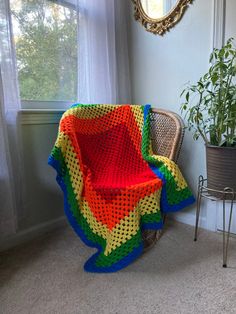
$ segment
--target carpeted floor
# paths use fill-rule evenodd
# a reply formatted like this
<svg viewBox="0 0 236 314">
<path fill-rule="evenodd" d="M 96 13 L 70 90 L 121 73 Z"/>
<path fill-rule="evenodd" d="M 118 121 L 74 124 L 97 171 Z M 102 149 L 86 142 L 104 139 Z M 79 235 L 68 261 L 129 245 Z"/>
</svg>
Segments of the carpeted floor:
<svg viewBox="0 0 236 314">
<path fill-rule="evenodd" d="M 164 235 L 154 248 L 148 252 L 127 268 L 117 273 L 109 274 L 92 274 L 83 272 L 83 264 L 91 254 L 93 250 L 84 246 L 69 227 L 55 231 L 30 243 L 7 252 L 0 255 L 0 314 L 42 314 L 65 314 L 69 313 L 96 314 L 118 313 L 123 314 L 155 313 L 172 314 L 212 313 L 213 314 L 236 313 L 236 239 L 231 239 L 229 255 L 229 266 L 226 270 L 222 268 L 222 235 L 201 230 L 198 243 L 193 242 L 193 228 L 173 221 L 168 227 Z"/>
</svg>

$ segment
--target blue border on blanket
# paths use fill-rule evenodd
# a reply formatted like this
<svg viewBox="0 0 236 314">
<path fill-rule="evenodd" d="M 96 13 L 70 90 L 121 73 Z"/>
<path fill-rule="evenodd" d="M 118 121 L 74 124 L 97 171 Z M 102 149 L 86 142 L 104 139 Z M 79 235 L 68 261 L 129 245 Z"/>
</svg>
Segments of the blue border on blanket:
<svg viewBox="0 0 236 314">
<path fill-rule="evenodd" d="M 64 196 L 64 210 L 68 220 L 70 224 L 76 233 L 86 245 L 90 247 L 96 248 L 99 250 L 84 264 L 84 269 L 89 272 L 106 273 L 115 272 L 122 269 L 126 267 L 142 254 L 143 250 L 143 243 L 141 243 L 139 247 L 135 248 L 132 252 L 122 259 L 111 266 L 107 267 L 96 267 L 96 260 L 99 255 L 102 251 L 102 247 L 96 243 L 89 240 L 86 236 L 83 230 L 78 223 L 71 210 L 70 205 L 68 201 L 66 184 L 64 183 L 63 178 L 59 175 L 60 171 L 60 163 L 51 156 L 49 156 L 48 163 L 51 166 L 56 170 L 57 174 L 56 180 L 63 192 Z M 163 222 L 159 223 L 144 223 L 141 228 L 142 230 L 149 229 L 153 229 L 158 230 L 163 227 Z"/>
<path fill-rule="evenodd" d="M 78 223 L 71 210 L 70 205 L 68 201 L 68 197 L 67 188 L 61 175 L 60 174 L 60 163 L 56 160 L 50 155 L 48 160 L 48 164 L 56 170 L 57 174 L 56 180 L 63 192 L 64 196 L 64 210 L 68 220 L 72 227 L 76 233 L 87 246 L 98 249 L 98 251 L 88 259 L 84 266 L 85 271 L 99 273 L 108 273 L 115 272 L 122 269 L 126 267 L 142 254 L 143 250 L 143 243 L 142 243 L 124 258 L 112 265 L 108 267 L 100 267 L 96 266 L 96 262 L 97 258 L 102 252 L 102 247 L 98 244 L 93 242 L 87 238 L 83 230 Z M 162 189 L 161 202 L 161 209 L 163 205 L 165 210 L 162 212 L 176 211 L 181 209 L 188 205 L 192 204 L 195 200 L 193 196 L 176 205 L 168 205 L 166 193 L 166 189 L 165 184 Z M 141 230 L 145 230 L 149 229 L 158 230 L 163 228 L 163 222 L 157 222 L 159 223 L 152 222 L 154 223 L 142 223 Z M 154 165 L 150 165 L 150 167 L 155 174 L 165 183 L 165 180 L 164 176 Z M 144 121 L 146 121 L 147 116 L 151 108 L 151 105 L 144 105 Z M 80 104 L 76 104 L 71 107 L 79 105 Z"/>
</svg>

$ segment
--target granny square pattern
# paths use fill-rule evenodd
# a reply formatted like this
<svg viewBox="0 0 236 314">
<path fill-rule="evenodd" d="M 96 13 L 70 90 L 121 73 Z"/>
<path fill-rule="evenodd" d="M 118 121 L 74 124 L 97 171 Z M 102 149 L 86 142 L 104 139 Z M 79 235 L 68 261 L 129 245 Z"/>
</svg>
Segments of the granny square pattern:
<svg viewBox="0 0 236 314">
<path fill-rule="evenodd" d="M 57 170 L 57 181 L 64 193 L 64 204 L 66 216 L 75 231 L 87 245 L 99 249 L 85 264 L 85 270 L 91 272 L 113 272 L 121 269 L 128 265 L 141 254 L 143 249 L 142 230 L 147 229 L 161 229 L 163 225 L 162 218 L 162 213 L 177 211 L 194 202 L 194 198 L 183 177 L 177 165 L 168 158 L 153 154 L 150 136 L 150 105 L 86 105 L 78 104 L 73 106 L 62 115 L 57 140 L 49 158 L 49 164 Z"/>
</svg>

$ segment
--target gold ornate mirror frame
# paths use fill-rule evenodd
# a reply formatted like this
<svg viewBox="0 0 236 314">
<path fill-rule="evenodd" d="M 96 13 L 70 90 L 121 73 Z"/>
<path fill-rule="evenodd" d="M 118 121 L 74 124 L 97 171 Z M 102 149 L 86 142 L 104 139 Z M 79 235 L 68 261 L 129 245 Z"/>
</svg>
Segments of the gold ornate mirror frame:
<svg viewBox="0 0 236 314">
<path fill-rule="evenodd" d="M 171 10 L 169 10 L 171 11 L 161 18 L 156 19 L 150 18 L 144 10 L 142 6 L 141 0 L 131 0 L 134 4 L 134 18 L 142 24 L 148 32 L 151 32 L 156 35 L 162 35 L 177 23 L 181 18 L 185 10 L 192 1 L 193 0 L 178 0 L 176 4 Z"/>
</svg>

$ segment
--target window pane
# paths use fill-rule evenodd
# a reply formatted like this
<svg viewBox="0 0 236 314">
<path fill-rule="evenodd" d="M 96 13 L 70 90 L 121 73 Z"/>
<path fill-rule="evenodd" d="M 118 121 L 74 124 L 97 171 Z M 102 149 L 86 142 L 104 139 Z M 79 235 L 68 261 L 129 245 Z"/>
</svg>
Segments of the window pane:
<svg viewBox="0 0 236 314">
<path fill-rule="evenodd" d="M 59 2 L 46 0 L 10 0 L 11 6 L 13 30 L 16 50 L 17 65 L 21 99 L 26 100 L 49 101 L 76 101 L 77 97 L 77 22 L 76 13 L 73 7 L 62 5 L 62 1 Z"/>
</svg>

